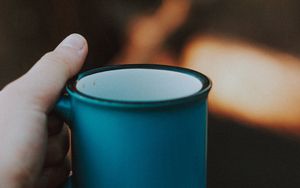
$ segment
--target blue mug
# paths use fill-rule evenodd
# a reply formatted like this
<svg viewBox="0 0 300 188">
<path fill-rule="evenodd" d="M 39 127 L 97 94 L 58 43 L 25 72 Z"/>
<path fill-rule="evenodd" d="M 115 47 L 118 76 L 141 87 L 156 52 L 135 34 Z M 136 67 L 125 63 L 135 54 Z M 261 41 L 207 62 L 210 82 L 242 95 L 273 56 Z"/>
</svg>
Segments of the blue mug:
<svg viewBox="0 0 300 188">
<path fill-rule="evenodd" d="M 67 83 L 66 93 L 57 103 L 56 110 L 71 127 L 72 137 L 72 155 L 73 173 L 66 187 L 83 188 L 206 188 L 206 175 L 207 111 L 207 97 L 212 84 L 205 75 L 192 70 L 172 66 L 139 64 L 137 65 L 119 65 L 100 68 L 88 71 L 81 74 Z"/>
</svg>

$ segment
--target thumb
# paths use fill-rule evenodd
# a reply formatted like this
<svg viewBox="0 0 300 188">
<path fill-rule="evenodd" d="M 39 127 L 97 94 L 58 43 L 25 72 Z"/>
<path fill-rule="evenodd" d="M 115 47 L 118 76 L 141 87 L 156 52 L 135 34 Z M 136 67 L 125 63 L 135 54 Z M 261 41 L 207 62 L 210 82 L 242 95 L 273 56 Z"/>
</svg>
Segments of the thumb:
<svg viewBox="0 0 300 188">
<path fill-rule="evenodd" d="M 56 49 L 46 54 L 24 75 L 3 89 L 3 91 L 8 93 L 10 97 L 15 96 L 16 101 L 17 99 L 21 103 L 26 103 L 26 106 L 37 108 L 38 111 L 46 112 L 50 110 L 57 99 L 67 80 L 73 76 L 79 71 L 82 66 L 87 54 L 88 50 L 87 42 L 81 35 L 77 34 L 72 34 L 64 39 L 56 48 Z"/>
</svg>

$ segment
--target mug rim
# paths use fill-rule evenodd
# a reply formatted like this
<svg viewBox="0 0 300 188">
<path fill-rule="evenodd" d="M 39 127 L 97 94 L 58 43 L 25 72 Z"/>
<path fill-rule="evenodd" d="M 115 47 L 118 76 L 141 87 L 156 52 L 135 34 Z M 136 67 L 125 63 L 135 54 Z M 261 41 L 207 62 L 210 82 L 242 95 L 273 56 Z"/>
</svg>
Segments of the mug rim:
<svg viewBox="0 0 300 188">
<path fill-rule="evenodd" d="M 174 66 L 155 64 L 124 64 L 122 65 L 113 65 L 92 69 L 81 73 L 68 81 L 66 87 L 67 93 L 75 97 L 95 104 L 99 104 L 107 106 L 130 107 L 148 107 L 167 106 L 185 103 L 194 101 L 204 99 L 206 98 L 212 86 L 211 80 L 205 75 L 197 71 L 190 69 Z M 147 69 L 164 70 L 173 71 L 189 75 L 201 81 L 203 85 L 201 89 L 195 93 L 182 97 L 174 99 L 157 100 L 145 101 L 127 101 L 108 99 L 97 97 L 91 96 L 79 91 L 76 87 L 77 82 L 84 77 L 96 73 L 114 70 L 118 70 L 119 69 Z"/>
</svg>

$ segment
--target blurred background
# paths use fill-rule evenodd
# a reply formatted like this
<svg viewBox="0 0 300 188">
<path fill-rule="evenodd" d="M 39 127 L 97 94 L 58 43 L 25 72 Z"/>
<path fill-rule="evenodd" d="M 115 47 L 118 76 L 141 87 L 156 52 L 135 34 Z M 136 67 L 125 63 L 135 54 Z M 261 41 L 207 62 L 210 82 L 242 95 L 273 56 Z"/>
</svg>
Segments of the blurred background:
<svg viewBox="0 0 300 188">
<path fill-rule="evenodd" d="M 294 63 L 298 63 L 298 58 L 300 54 L 300 2 L 296 0 L 163 0 L 46 0 L 33 1 L 0 0 L 0 88 L 23 74 L 46 52 L 53 49 L 67 34 L 77 32 L 85 36 L 89 43 L 89 54 L 83 70 L 110 64 L 127 63 L 155 63 L 185 66 L 190 63 L 183 57 L 194 49 L 193 45 L 203 44 L 205 49 L 205 44 L 211 45 L 210 41 L 225 48 L 234 44 L 238 47 L 235 53 L 239 54 L 239 50 L 248 49 L 269 54 L 282 54 L 279 58 L 288 56 Z M 217 108 L 218 104 L 211 102 L 210 107 L 208 135 L 208 187 L 230 187 L 255 188 L 300 187 L 300 143 L 298 137 L 278 133 L 264 128 L 264 122 L 246 120 L 242 121 L 238 113 L 225 113 Z M 218 87 L 217 78 L 207 73 Z M 218 50 L 211 52 L 216 56 L 225 52 Z M 211 100 L 220 95 L 217 91 L 212 94 Z M 237 95 L 247 95 L 246 91 L 239 91 Z M 300 125 L 299 121 L 295 121 L 294 126 Z M 294 105 L 300 106 L 297 100 Z M 236 61 L 244 61 L 238 57 Z M 300 92 L 293 94 L 300 96 Z M 255 76 L 255 72 L 249 72 Z M 290 90 L 296 92 L 300 90 Z"/>
</svg>

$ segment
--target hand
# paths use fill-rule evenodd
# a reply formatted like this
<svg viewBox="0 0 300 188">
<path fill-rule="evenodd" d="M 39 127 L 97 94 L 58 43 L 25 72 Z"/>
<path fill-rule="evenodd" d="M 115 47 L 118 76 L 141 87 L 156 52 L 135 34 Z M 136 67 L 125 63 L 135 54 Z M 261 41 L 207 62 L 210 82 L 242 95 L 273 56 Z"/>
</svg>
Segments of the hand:
<svg viewBox="0 0 300 188">
<path fill-rule="evenodd" d="M 69 174 L 70 169 L 66 156 L 68 149 L 68 132 L 62 121 L 54 115 L 51 111 L 63 88 L 66 81 L 77 73 L 80 69 L 85 59 L 88 49 L 86 40 L 81 36 L 77 34 L 73 34 L 68 37 L 53 51 L 46 54 L 24 75 L 15 81 L 6 86 L 0 93 L 0 188 L 36 188 L 40 187 L 47 188 L 56 188 L 63 184 L 66 180 Z"/>
</svg>

